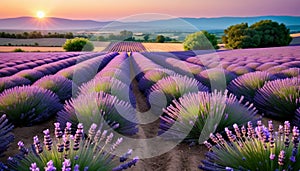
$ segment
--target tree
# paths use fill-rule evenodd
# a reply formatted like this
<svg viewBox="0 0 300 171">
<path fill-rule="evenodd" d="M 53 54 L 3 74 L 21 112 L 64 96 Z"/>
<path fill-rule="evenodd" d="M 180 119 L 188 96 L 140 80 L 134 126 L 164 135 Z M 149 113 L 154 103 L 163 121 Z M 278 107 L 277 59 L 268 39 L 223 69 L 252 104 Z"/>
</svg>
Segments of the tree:
<svg viewBox="0 0 300 171">
<path fill-rule="evenodd" d="M 149 34 L 147 34 L 143 37 L 145 41 L 148 41 L 150 37 Z"/>
<path fill-rule="evenodd" d="M 224 30 L 225 35 L 222 38 L 223 43 L 225 43 L 225 47 L 228 48 L 232 49 L 249 48 L 258 47 L 260 42 L 261 37 L 260 36 L 256 31 L 249 28 L 247 23 L 240 23 L 242 24 L 238 24 L 231 26 L 228 28 Z"/>
<path fill-rule="evenodd" d="M 246 48 L 265 47 L 284 46 L 289 45 L 292 39 L 289 31 L 284 24 L 279 24 L 276 22 L 269 20 L 263 20 L 253 24 L 249 27 L 247 23 L 238 24 L 231 26 L 224 30 L 225 35 L 222 38 L 223 43 L 225 43 L 227 48 L 233 49 Z"/>
<path fill-rule="evenodd" d="M 250 26 L 250 28 L 256 31 L 261 36 L 261 40 L 259 46 L 260 47 L 280 46 L 288 46 L 292 39 L 290 35 L 290 30 L 283 24 L 282 23 L 280 24 L 271 20 L 262 20 Z"/>
<path fill-rule="evenodd" d="M 82 38 L 77 38 L 79 37 L 72 39 L 67 39 L 64 45 L 63 44 L 63 48 L 67 51 L 92 51 L 94 50 L 94 46 L 88 39 Z"/>
<path fill-rule="evenodd" d="M 217 49 L 219 48 L 217 44 L 217 39 L 215 35 L 210 33 L 206 31 L 202 31 L 187 35 L 184 41 L 183 45 L 185 50 L 204 50 L 213 49 Z"/>
<path fill-rule="evenodd" d="M 162 35 L 158 35 L 156 38 L 156 42 L 159 43 L 164 43 L 165 41 L 165 37 Z"/>
<path fill-rule="evenodd" d="M 133 35 L 133 32 L 125 30 L 124 30 L 120 32 L 120 38 L 118 39 L 123 40 L 128 40 L 132 39 Z"/>
<path fill-rule="evenodd" d="M 100 41 L 106 41 L 105 37 L 100 35 L 100 36 L 97 37 L 97 40 Z"/>
</svg>

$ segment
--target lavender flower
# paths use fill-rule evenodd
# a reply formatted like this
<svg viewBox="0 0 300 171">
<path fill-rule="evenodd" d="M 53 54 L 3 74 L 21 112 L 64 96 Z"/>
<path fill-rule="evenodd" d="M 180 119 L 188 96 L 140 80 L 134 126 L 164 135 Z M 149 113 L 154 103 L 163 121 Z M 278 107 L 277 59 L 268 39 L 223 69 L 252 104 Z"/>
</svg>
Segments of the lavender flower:
<svg viewBox="0 0 300 171">
<path fill-rule="evenodd" d="M 45 170 L 46 171 L 56 171 L 56 166 L 55 168 L 52 160 L 51 160 L 46 164 L 48 165 L 44 168 Z"/>
<path fill-rule="evenodd" d="M 65 159 L 63 163 L 62 170 L 63 171 L 71 171 L 71 164 L 70 159 Z"/>
<path fill-rule="evenodd" d="M 32 171 L 39 171 L 39 168 L 38 168 L 36 163 L 32 163 L 31 165 L 32 166 L 28 168 Z"/>
</svg>

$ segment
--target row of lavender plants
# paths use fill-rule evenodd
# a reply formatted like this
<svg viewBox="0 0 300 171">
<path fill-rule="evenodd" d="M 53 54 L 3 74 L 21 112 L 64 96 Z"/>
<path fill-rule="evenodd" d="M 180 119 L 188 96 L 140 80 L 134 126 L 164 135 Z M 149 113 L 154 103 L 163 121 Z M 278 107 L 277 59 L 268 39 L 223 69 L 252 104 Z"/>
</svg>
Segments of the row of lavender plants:
<svg viewBox="0 0 300 171">
<path fill-rule="evenodd" d="M 73 98 L 65 104 L 64 109 L 58 113 L 58 121 L 63 124 L 67 121 L 74 123 L 82 122 L 83 124 L 88 126 L 92 124 L 92 122 L 96 122 L 97 124 L 106 123 L 106 127 L 109 127 L 121 134 L 134 135 L 137 131 L 137 119 L 135 113 L 135 101 L 130 83 L 130 65 L 127 53 L 121 53 L 109 62 L 93 79 L 79 87 L 79 92 L 77 97 Z"/>
<path fill-rule="evenodd" d="M 145 47 L 144 47 L 142 43 L 138 42 L 130 42 L 126 41 L 124 42 L 112 42 L 103 50 L 106 52 L 142 52 L 147 51 Z"/>
<path fill-rule="evenodd" d="M 39 64 L 36 65 L 40 65 L 33 68 L 24 68 L 19 72 L 11 76 L 1 77 L 0 80 L 0 92 L 4 91 L 6 89 L 11 88 L 17 86 L 34 84 L 33 83 L 42 77 L 46 75 L 49 75 L 54 74 L 60 70 L 64 68 L 68 68 L 68 67 L 76 65 L 76 64 L 95 57 L 103 54 L 104 53 L 100 53 L 98 54 L 88 54 L 82 55 L 60 60 L 55 62 Z"/>
<path fill-rule="evenodd" d="M 62 60 L 69 59 L 77 56 L 81 54 L 71 53 L 70 53 L 63 55 L 58 55 L 50 53 L 46 53 L 43 55 L 35 55 L 31 53 L 27 53 L 23 54 L 14 54 L 20 58 L 16 60 L 13 60 L 10 62 L 5 63 L 1 65 L 0 66 L 1 67 L 0 71 L 0 75 L 1 77 L 5 76 L 9 76 L 14 74 L 20 71 L 27 69 L 31 69 L 35 67 L 50 63 L 55 62 Z M 1 61 L 5 61 L 6 57 L 2 58 L 1 57 Z M 0 55 L 6 55 L 4 54 L 6 53 L 2 54 Z M 9 56 L 8 59 L 10 58 Z"/>
</svg>

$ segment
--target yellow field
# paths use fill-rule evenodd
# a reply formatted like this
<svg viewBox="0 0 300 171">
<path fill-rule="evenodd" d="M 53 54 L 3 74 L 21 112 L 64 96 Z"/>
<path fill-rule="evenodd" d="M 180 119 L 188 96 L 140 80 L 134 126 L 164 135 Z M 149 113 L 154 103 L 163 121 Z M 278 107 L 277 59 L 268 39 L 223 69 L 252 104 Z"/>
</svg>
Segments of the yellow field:
<svg viewBox="0 0 300 171">
<path fill-rule="evenodd" d="M 291 37 L 295 38 L 296 37 L 300 37 L 300 33 L 294 33 L 296 34 L 291 34 Z"/>
<path fill-rule="evenodd" d="M 45 52 L 62 52 L 65 50 L 61 47 L 39 47 L 23 46 L 0 46 L 0 52 L 13 52 L 15 49 L 19 48 L 25 51 L 32 52 L 36 51 Z"/>
<path fill-rule="evenodd" d="M 154 51 L 159 52 L 159 51 L 163 52 L 168 51 L 183 51 L 184 49 L 183 50 L 183 45 L 180 43 L 142 43 L 147 50 L 148 51 Z"/>
</svg>

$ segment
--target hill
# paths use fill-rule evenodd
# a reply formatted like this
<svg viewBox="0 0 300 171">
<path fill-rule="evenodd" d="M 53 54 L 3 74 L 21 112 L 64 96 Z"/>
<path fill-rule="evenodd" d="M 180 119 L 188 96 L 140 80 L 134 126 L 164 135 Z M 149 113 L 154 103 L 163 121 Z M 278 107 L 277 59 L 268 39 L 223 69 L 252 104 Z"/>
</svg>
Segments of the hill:
<svg viewBox="0 0 300 171">
<path fill-rule="evenodd" d="M 291 32 L 300 32 L 300 16 L 259 16 L 257 17 L 230 17 L 208 18 L 174 18 L 165 20 L 161 20 L 137 22 L 107 21 L 79 20 L 75 20 L 59 18 L 55 18 L 51 17 L 49 18 L 39 19 L 31 17 L 24 17 L 12 18 L 0 19 L 0 29 L 3 30 L 92 30 L 113 31 L 117 31 L 126 29 L 137 32 L 194 32 L 198 30 L 223 30 L 229 26 L 235 24 L 246 22 L 250 24 L 262 20 L 270 19 L 286 25 L 291 29 Z"/>
</svg>

